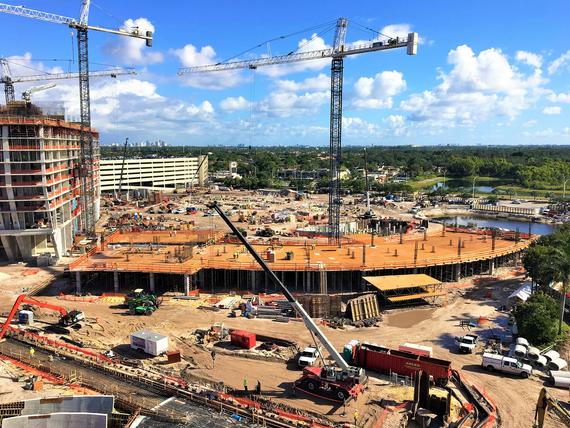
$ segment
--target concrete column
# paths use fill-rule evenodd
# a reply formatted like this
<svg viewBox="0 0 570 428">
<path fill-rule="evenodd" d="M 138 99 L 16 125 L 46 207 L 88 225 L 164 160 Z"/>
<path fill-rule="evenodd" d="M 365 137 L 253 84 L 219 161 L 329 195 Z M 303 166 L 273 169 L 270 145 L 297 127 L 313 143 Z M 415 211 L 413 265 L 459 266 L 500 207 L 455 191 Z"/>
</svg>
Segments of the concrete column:
<svg viewBox="0 0 570 428">
<path fill-rule="evenodd" d="M 150 272 L 149 275 L 149 284 L 150 292 L 153 293 L 155 292 L 155 276 L 153 272 Z"/>
<path fill-rule="evenodd" d="M 460 278 L 461 264 L 457 264 L 455 265 L 454 266 L 454 280 L 459 282 Z"/>
<path fill-rule="evenodd" d="M 17 258 L 17 246 L 16 242 L 14 238 L 9 236 L 1 236 L 0 239 L 2 243 L 2 245 L 5 251 L 10 262 L 15 262 Z"/>
<path fill-rule="evenodd" d="M 81 280 L 81 273 L 80 271 L 76 271 L 76 292 L 77 294 L 81 294 L 82 293 Z"/>
<path fill-rule="evenodd" d="M 119 273 L 118 271 L 114 271 L 113 274 L 114 292 L 117 293 L 119 292 Z"/>
<path fill-rule="evenodd" d="M 188 296 L 190 292 L 190 275 L 188 274 L 184 274 L 184 292 L 186 296 Z"/>
<path fill-rule="evenodd" d="M 489 274 L 492 275 L 494 274 L 495 268 L 495 260 L 493 259 L 491 260 L 490 261 Z"/>
</svg>

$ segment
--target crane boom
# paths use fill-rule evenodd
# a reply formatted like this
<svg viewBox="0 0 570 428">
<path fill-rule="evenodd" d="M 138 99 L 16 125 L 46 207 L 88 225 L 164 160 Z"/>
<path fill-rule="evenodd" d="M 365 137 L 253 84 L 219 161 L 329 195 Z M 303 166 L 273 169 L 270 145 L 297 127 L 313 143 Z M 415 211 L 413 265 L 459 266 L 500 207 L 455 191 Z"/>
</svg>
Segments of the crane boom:
<svg viewBox="0 0 570 428">
<path fill-rule="evenodd" d="M 180 76 L 193 73 L 224 71 L 247 68 L 251 69 L 255 69 L 259 67 L 322 59 L 336 57 L 343 57 L 378 51 L 407 47 L 409 55 L 413 55 L 417 49 L 417 33 L 410 33 L 407 39 L 401 40 L 397 38 L 388 40 L 387 42 L 379 41 L 355 45 L 351 45 L 345 46 L 338 51 L 332 48 L 327 49 L 296 53 L 285 55 L 262 58 L 250 60 L 235 61 L 208 65 L 188 67 L 179 69 L 178 74 Z"/>
<path fill-rule="evenodd" d="M 17 83 L 48 80 L 57 80 L 74 79 L 79 77 L 79 73 L 75 72 L 73 73 L 56 73 L 32 75 L 26 76 L 12 77 L 11 80 L 13 83 Z M 137 71 L 132 68 L 117 68 L 107 70 L 93 71 L 89 72 L 89 77 L 107 77 L 105 76 L 115 77 L 125 75 L 136 75 Z"/>
<path fill-rule="evenodd" d="M 267 274 L 274 284 L 276 286 L 281 289 L 283 293 L 295 311 L 300 315 L 303 320 L 305 325 L 312 335 L 314 335 L 325 348 L 338 366 L 345 370 L 351 368 L 305 310 L 302 306 L 271 269 L 267 265 L 252 246 L 241 233 L 233 224 L 215 201 L 207 205 L 209 209 L 214 209 L 220 216 L 245 247 Z"/>
</svg>

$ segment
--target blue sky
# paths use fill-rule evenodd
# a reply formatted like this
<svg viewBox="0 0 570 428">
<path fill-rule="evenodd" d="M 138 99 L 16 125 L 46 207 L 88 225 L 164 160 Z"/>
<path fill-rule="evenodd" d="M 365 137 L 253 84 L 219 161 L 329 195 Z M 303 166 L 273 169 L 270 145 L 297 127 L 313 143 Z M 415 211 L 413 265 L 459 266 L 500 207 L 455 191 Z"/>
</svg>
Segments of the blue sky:
<svg viewBox="0 0 570 428">
<path fill-rule="evenodd" d="M 213 145 L 225 144 L 268 145 L 328 145 L 329 60 L 277 68 L 179 77 L 175 74 L 181 66 L 200 65 L 222 61 L 269 39 L 333 21 L 342 16 L 349 18 L 347 41 L 369 40 L 377 36 L 363 26 L 393 36 L 417 30 L 421 39 L 417 56 L 407 56 L 404 49 L 372 53 L 345 59 L 343 145 L 460 144 L 570 144 L 570 1 L 558 0 L 541 3 L 509 0 L 468 2 L 446 1 L 367 1 L 269 2 L 265 1 L 161 2 L 146 0 L 98 1 L 91 5 L 90 24 L 115 28 L 136 25 L 156 31 L 153 48 L 145 48 L 141 41 L 94 32 L 89 33 L 91 69 L 103 69 L 108 65 L 137 67 L 138 76 L 92 80 L 93 125 L 101 131 L 101 142 L 106 145 L 129 137 L 132 141 L 162 139 L 172 144 Z M 2 14 L 0 20 L 2 39 L 0 55 L 9 59 L 13 75 L 77 69 L 69 60 L 74 57 L 71 30 L 65 26 Z M 318 49 L 331 44 L 333 33 L 317 34 L 309 30 L 251 51 L 240 58 L 285 54 L 297 48 L 303 40 L 313 39 L 304 49 Z M 64 80 L 56 88 L 35 95 L 38 102 L 62 100 L 70 117 L 78 115 L 77 82 Z M 14 4 L 74 17 L 78 16 L 80 1 L 54 1 L 26 0 Z M 17 94 L 27 87 L 16 85 Z"/>
</svg>

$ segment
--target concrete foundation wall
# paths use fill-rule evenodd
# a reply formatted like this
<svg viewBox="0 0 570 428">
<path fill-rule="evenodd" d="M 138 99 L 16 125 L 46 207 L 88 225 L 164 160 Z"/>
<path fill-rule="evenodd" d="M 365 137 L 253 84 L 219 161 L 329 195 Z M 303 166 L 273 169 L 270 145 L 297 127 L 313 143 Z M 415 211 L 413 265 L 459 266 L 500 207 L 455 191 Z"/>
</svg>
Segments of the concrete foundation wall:
<svg viewBox="0 0 570 428">
<path fill-rule="evenodd" d="M 22 415 L 44 414 L 62 412 L 74 412 L 97 413 L 108 414 L 113 412 L 114 402 L 114 397 L 111 395 L 105 395 L 93 396 L 80 396 L 62 397 L 51 399 L 33 399 L 24 401 L 24 408 L 22 411 Z"/>
</svg>

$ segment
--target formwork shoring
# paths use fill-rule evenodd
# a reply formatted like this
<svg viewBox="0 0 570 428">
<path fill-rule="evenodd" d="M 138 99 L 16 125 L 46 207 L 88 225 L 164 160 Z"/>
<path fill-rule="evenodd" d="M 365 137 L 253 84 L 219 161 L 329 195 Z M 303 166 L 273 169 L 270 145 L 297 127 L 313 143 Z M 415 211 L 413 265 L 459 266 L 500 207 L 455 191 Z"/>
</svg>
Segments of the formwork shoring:
<svg viewBox="0 0 570 428">
<path fill-rule="evenodd" d="M 425 267 L 391 269 L 326 271 L 275 271 L 278 277 L 294 293 L 323 293 L 323 280 L 326 281 L 325 293 L 349 293 L 367 291 L 367 287 L 362 279 L 363 276 L 392 275 L 423 273 L 444 282 L 455 282 L 462 278 L 482 274 L 491 274 L 493 269 L 511 264 L 519 258 L 520 252 L 478 261 Z M 197 288 L 204 292 L 225 292 L 229 291 L 248 292 L 279 292 L 265 272 L 252 270 L 222 269 L 203 269 L 198 272 L 190 275 L 191 290 Z M 114 291 L 115 273 L 108 272 L 82 272 L 82 283 L 91 290 L 105 291 Z M 150 285 L 149 273 L 140 272 L 118 272 L 119 292 L 140 288 L 148 289 Z M 184 292 L 184 275 L 176 274 L 154 273 L 155 291 L 159 293 L 170 291 Z"/>
</svg>

